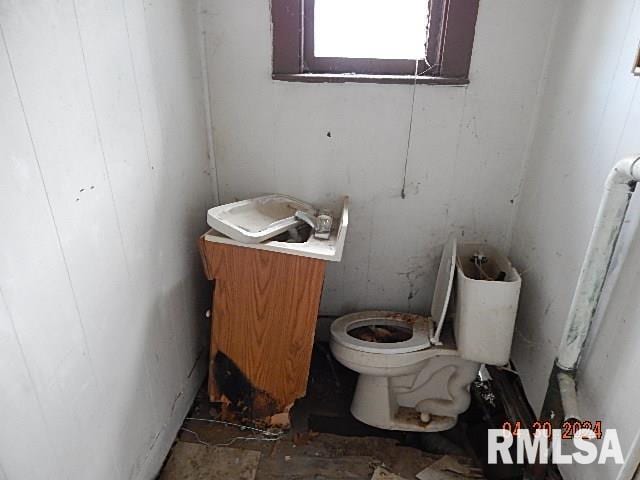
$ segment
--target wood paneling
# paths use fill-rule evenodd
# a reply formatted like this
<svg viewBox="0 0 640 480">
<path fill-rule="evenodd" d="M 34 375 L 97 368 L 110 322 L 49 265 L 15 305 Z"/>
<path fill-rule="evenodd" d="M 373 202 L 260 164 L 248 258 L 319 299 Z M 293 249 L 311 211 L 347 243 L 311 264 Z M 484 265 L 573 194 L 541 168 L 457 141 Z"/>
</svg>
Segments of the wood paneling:
<svg viewBox="0 0 640 480">
<path fill-rule="evenodd" d="M 231 396 L 219 384 L 220 374 L 217 370 L 216 359 L 230 360 L 243 376 L 257 392 L 266 394 L 272 402 L 266 408 L 256 400 L 250 407 L 253 417 L 263 417 L 284 411 L 298 398 L 305 394 L 314 333 L 324 276 L 325 262 L 321 260 L 209 242 L 200 237 L 200 247 L 208 279 L 216 281 L 213 302 L 213 322 L 211 346 L 210 383 L 210 396 L 212 400 L 220 400 L 222 395 Z M 218 356 L 221 351 L 226 358 Z"/>
</svg>

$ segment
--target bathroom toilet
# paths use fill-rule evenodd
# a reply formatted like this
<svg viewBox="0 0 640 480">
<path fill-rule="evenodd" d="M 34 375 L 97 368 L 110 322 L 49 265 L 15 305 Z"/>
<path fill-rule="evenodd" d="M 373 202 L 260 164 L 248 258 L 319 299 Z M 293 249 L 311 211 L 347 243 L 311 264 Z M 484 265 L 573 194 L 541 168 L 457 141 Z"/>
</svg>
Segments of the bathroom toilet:
<svg viewBox="0 0 640 480">
<path fill-rule="evenodd" d="M 469 388 L 476 377 L 482 361 L 466 355 L 457 348 L 453 325 L 444 325 L 452 290 L 456 264 L 456 241 L 452 238 L 445 247 L 437 277 L 430 316 L 384 311 L 367 311 L 349 314 L 336 319 L 331 326 L 330 348 L 336 359 L 346 367 L 360 374 L 350 410 L 355 418 L 369 425 L 390 430 L 432 432 L 447 430 L 456 425 L 458 415 L 467 410 L 471 400 Z M 469 324 L 454 319 L 456 336 Z M 503 342 L 511 343 L 511 332 L 506 332 Z M 494 340 L 482 340 L 488 343 Z"/>
</svg>

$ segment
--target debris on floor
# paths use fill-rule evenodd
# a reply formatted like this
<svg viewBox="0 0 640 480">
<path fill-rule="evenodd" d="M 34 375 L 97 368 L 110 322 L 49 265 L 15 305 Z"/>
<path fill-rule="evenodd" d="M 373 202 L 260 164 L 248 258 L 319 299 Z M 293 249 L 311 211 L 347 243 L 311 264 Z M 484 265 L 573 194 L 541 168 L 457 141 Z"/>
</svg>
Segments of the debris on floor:
<svg viewBox="0 0 640 480">
<path fill-rule="evenodd" d="M 177 442 L 173 449 L 170 457 L 161 475 L 158 480 L 225 480 L 233 478 L 239 480 L 255 480 L 261 453 L 253 450 L 223 447 L 210 447 L 205 445 L 185 442 Z"/>
<path fill-rule="evenodd" d="M 481 472 L 481 469 L 472 464 L 470 464 L 466 458 L 446 455 L 441 458 L 417 474 L 416 477 L 419 480 L 443 480 L 480 479 L 484 478 Z"/>
<path fill-rule="evenodd" d="M 443 456 L 427 452 L 415 446 L 409 446 L 398 438 L 366 435 L 362 436 L 347 436 L 307 430 L 282 432 L 264 430 L 250 426 L 231 423 L 220 419 L 220 413 L 208 403 L 205 389 L 203 389 L 183 426 L 159 480 L 229 479 L 282 480 L 372 480 L 414 480 L 418 472 L 440 460 Z M 236 464 L 219 457 L 221 451 L 230 453 L 232 459 L 240 458 Z M 248 452 L 255 464 L 249 464 L 236 452 Z M 248 476 L 248 465 L 256 466 L 255 476 Z M 231 468 L 221 477 L 217 476 L 220 468 Z M 211 471 L 212 461 L 219 470 Z M 314 405 L 310 405 L 311 412 L 315 411 Z M 335 417 L 343 422 L 345 417 Z M 240 476 L 240 471 L 247 472 Z"/>
<path fill-rule="evenodd" d="M 165 472 L 172 471 L 173 457 L 183 449 L 183 445 L 193 445 L 202 451 L 214 449 L 213 445 L 225 444 L 235 439 L 243 438 L 234 442 L 232 450 L 252 451 L 261 455 L 255 480 L 341 480 L 346 479 L 369 480 L 376 467 L 384 465 L 401 478 L 413 479 L 416 473 L 437 460 L 439 456 L 430 454 L 419 449 L 400 445 L 395 439 L 376 437 L 348 437 L 326 433 L 314 434 L 306 437 L 304 442 L 295 443 L 294 433 L 288 432 L 279 437 L 276 441 L 264 441 L 258 436 L 245 435 L 239 428 L 222 424 L 187 420 L 165 468 Z M 163 474 L 159 480 L 190 480 L 199 476 L 167 476 Z M 193 463 L 209 460 L 194 456 Z M 233 470 L 226 478 L 230 479 L 241 478 L 233 475 Z M 390 480 L 395 477 L 380 477 Z"/>
<path fill-rule="evenodd" d="M 370 480 L 408 480 L 403 477 L 401 477 L 391 472 L 387 468 L 380 466 L 375 469 L 373 474 Z"/>
<path fill-rule="evenodd" d="M 223 404 L 213 404 L 209 402 L 205 384 L 198 394 L 181 430 L 162 474 L 159 480 L 190 480 L 202 478 L 191 472 L 179 477 L 175 472 L 176 456 L 185 450 L 184 444 L 193 445 L 197 451 L 211 451 L 216 447 L 229 447 L 260 455 L 254 480 L 402 480 L 414 480 L 418 474 L 433 465 L 442 467 L 428 470 L 428 480 L 460 480 L 480 478 L 474 471 L 462 468 L 479 464 L 469 442 L 467 429 L 477 430 L 476 422 L 481 421 L 481 412 L 469 412 L 462 417 L 457 427 L 447 432 L 423 434 L 378 429 L 357 421 L 350 413 L 350 405 L 358 375 L 333 360 L 326 344 L 315 344 L 307 395 L 296 403 L 291 411 L 291 428 L 287 431 L 253 423 L 244 418 L 228 415 Z M 193 468 L 211 459 L 192 456 Z M 243 478 L 231 471 L 224 477 L 230 479 Z"/>
</svg>

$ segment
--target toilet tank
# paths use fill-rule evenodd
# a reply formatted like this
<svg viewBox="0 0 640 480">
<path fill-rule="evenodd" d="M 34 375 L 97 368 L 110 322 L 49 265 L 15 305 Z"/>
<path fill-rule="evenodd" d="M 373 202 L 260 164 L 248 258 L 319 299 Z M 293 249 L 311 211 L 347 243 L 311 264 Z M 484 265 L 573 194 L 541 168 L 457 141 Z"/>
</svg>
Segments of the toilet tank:
<svg viewBox="0 0 640 480">
<path fill-rule="evenodd" d="M 509 360 L 521 283 L 521 278 L 506 256 L 502 255 L 496 248 L 483 244 L 458 244 L 456 260 L 456 277 L 454 331 L 457 347 L 461 357 L 476 362 L 499 366 L 507 364 Z"/>
</svg>

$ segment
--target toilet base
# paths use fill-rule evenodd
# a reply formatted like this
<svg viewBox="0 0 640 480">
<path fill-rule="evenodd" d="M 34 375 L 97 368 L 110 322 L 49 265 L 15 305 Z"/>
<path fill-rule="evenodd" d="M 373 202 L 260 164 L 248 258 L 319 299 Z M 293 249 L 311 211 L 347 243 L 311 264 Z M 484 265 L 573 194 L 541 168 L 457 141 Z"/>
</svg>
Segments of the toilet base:
<svg viewBox="0 0 640 480">
<path fill-rule="evenodd" d="M 351 407 L 351 412 L 355 418 L 362 422 L 375 427 L 389 430 L 427 432 L 437 432 L 451 429 L 457 424 L 457 417 L 432 415 L 429 416 L 429 421 L 423 422 L 420 412 L 413 408 L 399 406 L 390 386 L 390 377 L 360 374 Z M 371 399 L 376 399 L 372 403 Z"/>
</svg>

